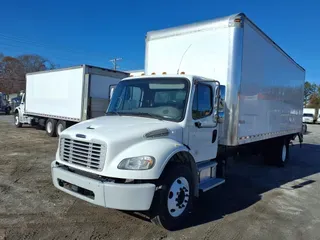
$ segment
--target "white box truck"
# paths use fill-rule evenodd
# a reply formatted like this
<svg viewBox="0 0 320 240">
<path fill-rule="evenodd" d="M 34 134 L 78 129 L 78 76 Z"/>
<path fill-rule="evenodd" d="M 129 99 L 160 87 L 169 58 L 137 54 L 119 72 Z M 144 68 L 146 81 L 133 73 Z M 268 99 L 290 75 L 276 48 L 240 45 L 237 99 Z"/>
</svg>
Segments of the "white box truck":
<svg viewBox="0 0 320 240">
<path fill-rule="evenodd" d="M 319 109 L 315 108 L 303 108 L 303 122 L 306 123 L 320 123 L 320 113 Z"/>
<path fill-rule="evenodd" d="M 191 208 L 193 200 L 205 192 L 224 183 L 226 174 L 226 161 L 229 157 L 239 153 L 241 148 L 245 147 L 263 155 L 266 161 L 282 166 L 286 164 L 289 157 L 289 142 L 297 136 L 301 136 L 305 70 L 300 66 L 242 13 L 218 19 L 148 33 L 146 39 L 145 76 L 124 78 L 117 86 L 107 111 L 107 116 L 97 118 L 74 125 L 61 134 L 55 158 L 51 166 L 53 183 L 60 190 L 91 203 L 105 207 L 125 210 L 148 211 L 151 221 L 168 229 L 175 229 L 184 222 Z"/>
<path fill-rule="evenodd" d="M 72 125 L 81 121 L 92 118 L 104 115 L 108 106 L 112 92 L 121 79 L 129 76 L 128 73 L 86 65 L 81 65 L 73 67 L 32 73 L 26 74 L 26 92 L 22 97 L 21 104 L 15 110 L 14 121 L 16 126 L 20 128 L 23 124 L 38 125 L 44 126 L 48 135 L 53 136 L 59 135 L 63 130 Z"/>
</svg>

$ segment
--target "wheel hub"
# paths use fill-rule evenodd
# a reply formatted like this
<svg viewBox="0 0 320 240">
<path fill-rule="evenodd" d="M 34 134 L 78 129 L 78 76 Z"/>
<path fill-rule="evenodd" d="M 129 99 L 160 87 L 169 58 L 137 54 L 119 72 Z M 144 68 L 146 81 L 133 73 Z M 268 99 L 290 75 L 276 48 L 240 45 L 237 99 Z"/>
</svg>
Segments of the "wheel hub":
<svg viewBox="0 0 320 240">
<path fill-rule="evenodd" d="M 59 124 L 57 129 L 58 131 L 57 130 L 58 134 L 59 136 L 62 131 L 63 127 L 61 124 L 60 124 Z"/>
<path fill-rule="evenodd" d="M 177 194 L 178 196 L 176 200 L 177 204 L 177 206 L 178 206 L 180 207 L 183 203 L 184 202 L 186 193 L 185 192 L 182 188 L 180 188 L 180 192 Z"/>
<path fill-rule="evenodd" d="M 285 162 L 286 161 L 286 157 L 287 153 L 286 145 L 283 145 L 282 152 L 282 161 Z"/>
<path fill-rule="evenodd" d="M 189 188 L 189 184 L 186 178 L 182 177 L 180 177 L 174 181 L 170 188 L 168 195 L 168 200 L 167 202 L 168 210 L 171 216 L 176 217 L 180 216 L 184 211 L 185 210 L 189 200 L 190 189 Z"/>
<path fill-rule="evenodd" d="M 47 125 L 47 130 L 50 134 L 52 130 L 52 124 L 50 121 Z"/>
</svg>

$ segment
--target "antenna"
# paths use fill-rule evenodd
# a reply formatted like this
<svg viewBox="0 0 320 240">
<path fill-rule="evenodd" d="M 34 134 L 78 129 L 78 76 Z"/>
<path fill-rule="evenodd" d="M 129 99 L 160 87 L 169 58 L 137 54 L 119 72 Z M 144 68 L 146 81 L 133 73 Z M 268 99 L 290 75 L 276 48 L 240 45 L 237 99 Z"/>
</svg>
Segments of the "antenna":
<svg viewBox="0 0 320 240">
<path fill-rule="evenodd" d="M 177 70 L 177 74 L 179 74 L 180 67 L 184 57 L 187 52 L 191 46 L 193 44 L 190 44 L 188 48 L 187 48 L 182 56 Z"/>
</svg>

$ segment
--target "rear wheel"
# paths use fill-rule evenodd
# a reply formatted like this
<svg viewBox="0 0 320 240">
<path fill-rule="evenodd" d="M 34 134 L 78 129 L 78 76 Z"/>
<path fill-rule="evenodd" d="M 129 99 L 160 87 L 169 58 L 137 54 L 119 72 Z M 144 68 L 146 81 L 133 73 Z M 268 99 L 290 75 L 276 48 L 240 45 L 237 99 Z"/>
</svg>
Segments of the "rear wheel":
<svg viewBox="0 0 320 240">
<path fill-rule="evenodd" d="M 289 141 L 288 141 L 285 139 L 279 147 L 278 152 L 279 157 L 276 160 L 276 165 L 281 166 L 285 166 L 285 165 L 289 159 Z"/>
<path fill-rule="evenodd" d="M 56 135 L 56 125 L 57 121 L 54 119 L 49 119 L 46 121 L 46 125 L 45 127 L 47 135 L 51 137 L 55 137 Z"/>
<path fill-rule="evenodd" d="M 278 139 L 274 141 L 269 143 L 269 146 L 271 146 L 271 150 L 270 148 L 265 149 L 264 155 L 265 161 L 268 164 L 276 165 L 281 167 L 285 166 L 289 159 L 289 143 L 290 141 L 286 138 L 281 138 L 283 139 Z"/>
<path fill-rule="evenodd" d="M 59 137 L 61 133 L 61 132 L 66 129 L 66 122 L 62 120 L 59 120 L 56 126 L 56 132 Z"/>
<path fill-rule="evenodd" d="M 17 112 L 15 112 L 14 117 L 14 122 L 15 126 L 19 128 L 22 127 L 22 124 L 19 119 L 19 113 Z"/>
<path fill-rule="evenodd" d="M 183 165 L 172 165 L 166 171 L 160 179 L 160 184 L 161 188 L 159 189 L 152 205 L 151 215 L 151 221 L 157 225 L 159 225 L 169 230 L 173 230 L 178 228 L 183 225 L 183 224 L 187 218 L 190 209 L 192 205 L 193 197 L 193 188 L 192 175 L 191 171 L 187 166 Z"/>
</svg>

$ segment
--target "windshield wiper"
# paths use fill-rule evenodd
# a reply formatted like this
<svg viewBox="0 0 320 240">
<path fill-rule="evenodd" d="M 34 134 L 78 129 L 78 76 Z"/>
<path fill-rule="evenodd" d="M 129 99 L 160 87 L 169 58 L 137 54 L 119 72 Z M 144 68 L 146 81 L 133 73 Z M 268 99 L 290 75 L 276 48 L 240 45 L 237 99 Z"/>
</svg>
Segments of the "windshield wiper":
<svg viewBox="0 0 320 240">
<path fill-rule="evenodd" d="M 119 116 L 121 115 L 117 112 L 113 111 L 109 112 L 106 112 L 105 115 L 115 115 Z"/>
<path fill-rule="evenodd" d="M 162 120 L 167 119 L 159 115 L 149 113 L 141 112 L 132 112 L 134 113 L 129 113 L 135 116 L 137 116 L 148 117 L 157 119 Z"/>
</svg>

